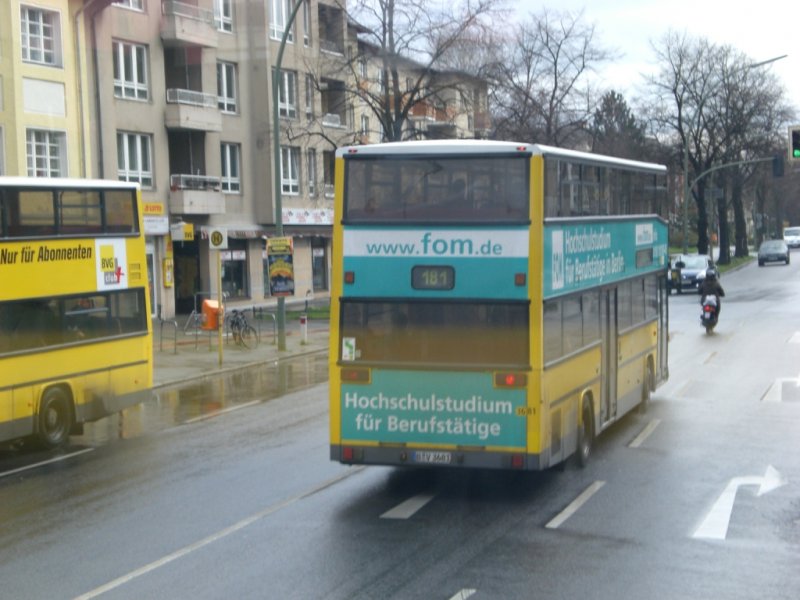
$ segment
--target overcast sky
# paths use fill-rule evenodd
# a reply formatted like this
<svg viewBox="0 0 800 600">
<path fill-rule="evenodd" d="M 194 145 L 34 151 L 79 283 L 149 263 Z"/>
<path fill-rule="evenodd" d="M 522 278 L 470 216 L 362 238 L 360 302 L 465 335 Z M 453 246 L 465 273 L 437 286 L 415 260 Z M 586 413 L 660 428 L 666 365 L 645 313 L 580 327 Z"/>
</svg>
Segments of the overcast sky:
<svg viewBox="0 0 800 600">
<path fill-rule="evenodd" d="M 655 58 L 649 40 L 657 41 L 671 28 L 676 31 L 704 37 L 717 44 L 729 44 L 751 57 L 755 63 L 786 54 L 790 55 L 768 67 L 781 79 L 800 118 L 800 2 L 793 0 L 768 0 L 754 3 L 716 0 L 547 0 L 543 2 L 528 0 L 517 0 L 518 10 L 523 13 L 538 12 L 543 5 L 556 10 L 576 12 L 583 8 L 586 22 L 595 25 L 599 42 L 604 46 L 618 50 L 623 56 L 602 70 L 607 87 L 613 87 L 630 99 L 634 93 L 631 88 L 642 83 L 641 72 L 653 71 Z"/>
</svg>

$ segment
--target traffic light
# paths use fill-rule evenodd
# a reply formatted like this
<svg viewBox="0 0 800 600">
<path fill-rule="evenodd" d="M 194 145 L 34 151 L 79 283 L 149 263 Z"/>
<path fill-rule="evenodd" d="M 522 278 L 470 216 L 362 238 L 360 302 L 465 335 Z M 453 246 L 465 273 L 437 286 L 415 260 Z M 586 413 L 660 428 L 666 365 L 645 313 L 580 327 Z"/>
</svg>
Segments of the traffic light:
<svg viewBox="0 0 800 600">
<path fill-rule="evenodd" d="M 800 126 L 793 126 L 789 128 L 789 157 L 791 161 L 800 162 Z"/>
</svg>

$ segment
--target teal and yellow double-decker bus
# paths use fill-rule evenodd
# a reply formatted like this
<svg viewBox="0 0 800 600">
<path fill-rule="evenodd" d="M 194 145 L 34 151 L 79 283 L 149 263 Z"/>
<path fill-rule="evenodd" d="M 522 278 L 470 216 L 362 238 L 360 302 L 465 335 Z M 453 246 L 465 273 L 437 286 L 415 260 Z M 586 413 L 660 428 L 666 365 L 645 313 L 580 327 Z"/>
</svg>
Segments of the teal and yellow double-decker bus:
<svg viewBox="0 0 800 600">
<path fill-rule="evenodd" d="M 666 205 L 666 168 L 657 165 L 522 143 L 454 140 L 396 143 L 341 148 L 337 150 L 330 361 L 330 458 L 341 463 L 538 470 L 560 463 L 575 454 L 582 465 L 588 460 L 595 436 L 637 406 L 645 405 L 656 385 L 667 377 L 667 224 L 659 215 Z"/>
</svg>

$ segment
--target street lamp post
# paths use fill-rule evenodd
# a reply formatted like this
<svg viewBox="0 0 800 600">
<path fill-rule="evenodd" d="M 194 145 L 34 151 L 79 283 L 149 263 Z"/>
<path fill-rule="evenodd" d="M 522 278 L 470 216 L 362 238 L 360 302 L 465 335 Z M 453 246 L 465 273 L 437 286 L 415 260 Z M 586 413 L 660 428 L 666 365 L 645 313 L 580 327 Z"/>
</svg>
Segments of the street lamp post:
<svg viewBox="0 0 800 600">
<path fill-rule="evenodd" d="M 689 157 L 688 139 L 684 139 L 683 150 L 683 249 L 684 254 L 688 254 L 688 207 L 691 191 L 695 184 L 706 174 L 711 171 L 717 169 L 712 169 L 701 174 L 690 183 L 689 178 Z M 787 57 L 786 54 L 745 66 L 741 70 L 748 70 L 770 64 Z"/>
<path fill-rule="evenodd" d="M 272 83 L 273 125 L 273 165 L 275 222 L 276 234 L 279 237 L 283 236 L 282 204 L 282 189 L 280 177 L 281 170 L 280 139 L 279 93 L 281 78 L 281 68 L 283 55 L 289 33 L 303 0 L 299 0 L 295 4 L 286 24 L 279 47 Z M 279 351 L 286 350 L 286 332 L 285 299 L 282 295 L 278 299 L 276 320 L 277 330 L 277 347 Z"/>
</svg>

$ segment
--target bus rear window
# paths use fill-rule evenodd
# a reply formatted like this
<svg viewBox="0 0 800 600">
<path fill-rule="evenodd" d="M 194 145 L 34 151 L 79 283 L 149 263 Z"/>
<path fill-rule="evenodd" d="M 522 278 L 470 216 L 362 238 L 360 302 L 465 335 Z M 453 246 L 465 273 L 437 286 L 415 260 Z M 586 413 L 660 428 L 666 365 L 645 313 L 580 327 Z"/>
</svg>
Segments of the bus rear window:
<svg viewBox="0 0 800 600">
<path fill-rule="evenodd" d="M 526 222 L 529 218 L 529 157 L 525 155 L 492 155 L 476 157 L 469 156 L 449 157 L 354 157 L 346 159 L 344 218 L 346 222 L 388 222 L 411 221 L 438 222 Z"/>
<path fill-rule="evenodd" d="M 526 368 L 529 364 L 529 322 L 527 302 L 428 302 L 343 300 L 341 307 L 341 332 L 342 346 L 339 357 L 343 362 L 370 363 L 387 365 L 465 368 Z"/>
</svg>

